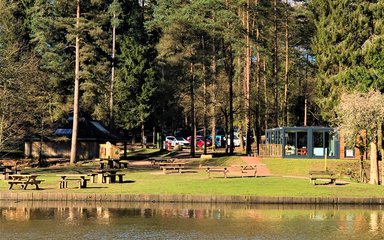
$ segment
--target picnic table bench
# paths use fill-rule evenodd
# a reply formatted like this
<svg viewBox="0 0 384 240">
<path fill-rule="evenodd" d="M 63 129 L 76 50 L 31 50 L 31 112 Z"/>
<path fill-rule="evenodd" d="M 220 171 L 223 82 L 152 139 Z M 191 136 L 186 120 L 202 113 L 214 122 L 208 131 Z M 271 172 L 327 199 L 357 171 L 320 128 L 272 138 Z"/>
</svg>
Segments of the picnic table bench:
<svg viewBox="0 0 384 240">
<path fill-rule="evenodd" d="M 119 168 L 128 168 L 129 162 L 128 160 L 120 160 L 119 163 Z"/>
<path fill-rule="evenodd" d="M 68 182 L 71 181 L 77 181 L 79 189 L 80 188 L 86 188 L 87 186 L 87 181 L 91 180 L 86 178 L 89 175 L 85 174 L 60 174 L 56 176 L 58 176 L 62 179 L 59 180 L 59 188 L 62 189 L 67 188 L 68 186 Z"/>
<path fill-rule="evenodd" d="M 126 175 L 123 173 L 114 173 L 116 174 L 108 173 L 104 173 L 103 175 L 104 183 L 108 183 L 106 184 L 112 183 L 116 183 L 116 178 L 117 176 L 118 180 L 119 183 L 123 183 L 123 177 Z"/>
<path fill-rule="evenodd" d="M 335 184 L 336 180 L 336 178 L 335 174 L 331 171 L 325 170 L 327 171 L 309 171 L 309 178 L 311 183 L 315 185 L 316 185 L 316 180 L 329 180 L 329 182 L 327 183 L 334 184 Z"/>
<path fill-rule="evenodd" d="M 224 167 L 212 166 L 214 167 L 208 166 L 207 168 L 206 166 L 206 171 L 208 175 L 208 178 L 212 177 L 209 175 L 212 173 L 223 173 L 225 179 L 226 177 L 227 179 L 227 173 L 229 172 L 228 167 Z"/>
<path fill-rule="evenodd" d="M 99 161 L 100 167 L 100 169 L 111 168 L 123 168 L 123 167 L 127 168 L 129 163 L 127 160 L 122 160 L 115 158 L 99 158 L 95 160 L 98 161 Z"/>
<path fill-rule="evenodd" d="M 38 175 L 22 174 L 13 174 L 15 175 L 10 175 L 10 179 L 8 182 L 10 185 L 9 189 L 11 190 L 12 189 L 14 185 L 20 185 L 23 190 L 25 190 L 27 189 L 28 185 L 35 185 L 36 190 L 40 189 L 39 186 L 39 184 L 45 180 L 37 180 Z"/>
<path fill-rule="evenodd" d="M 107 183 L 107 184 L 116 182 L 116 178 L 117 176 L 119 180 L 119 184 L 123 182 L 123 176 L 126 174 L 120 173 L 116 173 L 120 171 L 121 170 L 115 169 L 95 169 L 97 170 L 93 170 L 92 173 L 89 174 L 89 176 L 91 176 L 93 184 L 94 183 Z"/>
<path fill-rule="evenodd" d="M 167 172 L 174 170 L 172 171 L 177 171 L 178 173 L 182 173 L 182 170 L 185 169 L 185 164 L 187 163 L 181 162 L 167 162 L 163 163 L 159 163 L 160 170 L 161 169 L 162 169 L 164 174 L 169 173 Z"/>
<path fill-rule="evenodd" d="M 171 163 L 175 161 L 176 160 L 170 157 L 151 157 L 153 158 L 148 158 L 148 160 L 150 160 L 153 166 L 157 166 L 160 167 L 160 164 L 163 163 Z"/>
</svg>

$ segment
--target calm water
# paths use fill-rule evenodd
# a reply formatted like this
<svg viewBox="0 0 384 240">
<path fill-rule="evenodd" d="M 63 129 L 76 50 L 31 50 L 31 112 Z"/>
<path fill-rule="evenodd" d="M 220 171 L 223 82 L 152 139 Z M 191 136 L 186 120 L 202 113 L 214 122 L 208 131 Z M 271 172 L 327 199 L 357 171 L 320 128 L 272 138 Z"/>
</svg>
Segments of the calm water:
<svg viewBox="0 0 384 240">
<path fill-rule="evenodd" d="M 325 206 L 284 205 L 222 205 L 200 204 L 175 204 L 115 203 L 101 204 L 91 203 L 33 202 L 0 202 L 0 239 L 125 239 L 334 239 L 384 239 L 384 218 L 383 207 Z"/>
</svg>

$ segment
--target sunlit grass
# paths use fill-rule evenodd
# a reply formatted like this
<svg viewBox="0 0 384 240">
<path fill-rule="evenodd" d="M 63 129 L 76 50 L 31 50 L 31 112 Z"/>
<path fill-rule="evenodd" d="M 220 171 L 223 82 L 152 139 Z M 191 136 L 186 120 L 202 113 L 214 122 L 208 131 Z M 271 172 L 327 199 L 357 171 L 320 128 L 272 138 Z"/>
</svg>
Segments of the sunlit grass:
<svg viewBox="0 0 384 240">
<path fill-rule="evenodd" d="M 164 174 L 158 168 L 140 167 L 133 167 L 121 171 L 126 174 L 122 184 L 103 184 L 89 183 L 87 189 L 77 189 L 75 183 L 70 183 L 68 189 L 58 189 L 59 178 L 56 174 L 65 173 L 89 173 L 98 166 L 94 161 L 82 165 L 27 169 L 24 170 L 41 176 L 38 177 L 45 180 L 41 185 L 44 192 L 100 193 L 105 194 L 162 194 L 166 195 L 177 194 L 204 195 L 243 195 L 266 196 L 289 196 L 328 197 L 383 197 L 383 186 L 378 186 L 352 182 L 345 182 L 334 185 L 312 185 L 308 179 L 308 171 L 324 167 L 324 160 L 294 159 L 263 159 L 274 177 L 247 177 L 243 178 L 229 174 L 229 178 L 225 179 L 222 174 L 213 174 L 210 179 L 204 169 L 198 169 L 199 164 L 206 165 L 230 166 L 243 163 L 239 156 L 224 156 L 204 160 L 196 158 L 187 160 L 196 167 L 193 171 L 181 174 L 177 173 Z M 348 160 L 329 160 L 326 166 L 339 172 L 340 168 L 347 168 L 355 162 Z M 6 181 L 0 181 L 0 191 L 8 191 L 8 185 Z M 340 175 L 338 179 L 348 179 L 348 177 Z M 28 191 L 33 191 L 34 187 L 30 186 Z M 10 191 L 24 191 L 19 189 Z"/>
</svg>

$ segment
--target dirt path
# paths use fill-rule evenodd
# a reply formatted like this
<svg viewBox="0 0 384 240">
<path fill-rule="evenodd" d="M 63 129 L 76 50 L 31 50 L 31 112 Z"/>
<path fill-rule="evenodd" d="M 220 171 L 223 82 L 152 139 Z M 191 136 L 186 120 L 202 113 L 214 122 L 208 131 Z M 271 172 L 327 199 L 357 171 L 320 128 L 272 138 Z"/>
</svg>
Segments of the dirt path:
<svg viewBox="0 0 384 240">
<path fill-rule="evenodd" d="M 257 157 L 249 156 L 242 156 L 241 159 L 245 162 L 250 165 L 257 164 L 262 164 L 261 159 Z M 260 176 L 270 176 L 272 175 L 266 165 L 261 165 L 257 167 L 257 175 Z"/>
</svg>

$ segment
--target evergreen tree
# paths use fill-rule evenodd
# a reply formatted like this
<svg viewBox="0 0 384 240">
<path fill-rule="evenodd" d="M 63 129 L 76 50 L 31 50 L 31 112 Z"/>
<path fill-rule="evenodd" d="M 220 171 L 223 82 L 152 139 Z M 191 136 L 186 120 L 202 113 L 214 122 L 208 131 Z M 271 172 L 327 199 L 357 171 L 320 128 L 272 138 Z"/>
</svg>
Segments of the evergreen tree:
<svg viewBox="0 0 384 240">
<path fill-rule="evenodd" d="M 115 107 L 116 123 L 123 129 L 129 130 L 137 127 L 143 125 L 152 112 L 152 96 L 156 89 L 154 71 L 151 66 L 151 62 L 147 59 L 148 53 L 148 48 L 142 45 L 130 36 L 126 36 L 121 43 L 121 52 L 119 55 L 119 63 L 116 82 L 116 102 Z"/>
<path fill-rule="evenodd" d="M 316 34 L 313 40 L 312 48 L 316 56 L 317 74 L 320 98 L 319 102 L 324 118 L 328 120 L 335 116 L 333 110 L 341 91 L 343 88 L 354 89 L 354 88 L 367 89 L 371 87 L 378 87 L 379 89 L 383 86 L 379 84 L 375 69 L 371 66 L 367 65 L 367 60 L 376 54 L 372 52 L 372 48 L 368 47 L 377 32 L 374 22 L 380 19 L 375 19 L 372 10 L 377 3 L 373 3 L 362 0 L 352 2 L 344 0 L 340 1 L 335 1 L 313 0 L 311 4 L 313 12 L 315 16 Z"/>
</svg>

